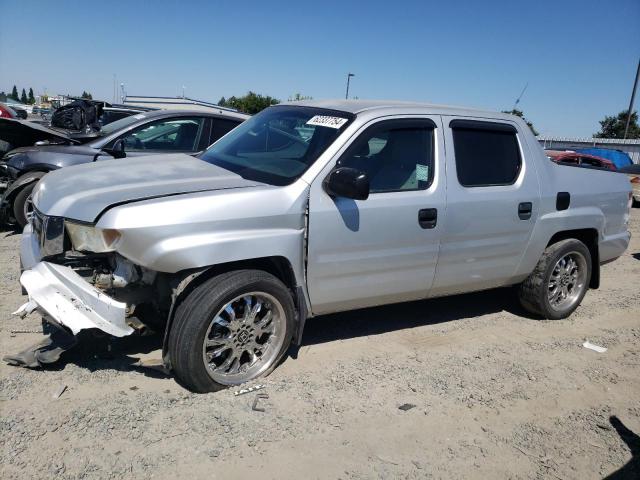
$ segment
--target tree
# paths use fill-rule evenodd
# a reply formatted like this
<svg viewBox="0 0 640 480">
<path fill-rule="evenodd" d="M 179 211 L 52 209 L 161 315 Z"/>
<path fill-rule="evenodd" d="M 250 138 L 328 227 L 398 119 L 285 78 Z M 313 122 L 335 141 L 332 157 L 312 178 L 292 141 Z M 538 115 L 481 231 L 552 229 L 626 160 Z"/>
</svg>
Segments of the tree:
<svg viewBox="0 0 640 480">
<path fill-rule="evenodd" d="M 83 91 L 81 97 L 81 98 L 89 100 L 92 100 L 92 96 L 89 92 Z"/>
<path fill-rule="evenodd" d="M 528 121 L 521 110 L 513 109 L 511 111 L 507 111 L 505 110 L 501 112 L 514 115 L 519 117 L 523 119 L 530 128 L 535 136 L 539 135 L 539 132 L 538 132 L 530 121 Z"/>
<path fill-rule="evenodd" d="M 28 98 L 28 103 L 32 105 L 35 104 L 35 100 L 34 93 L 32 88 L 29 89 Z"/>
<path fill-rule="evenodd" d="M 0 102 L 6 102 L 7 98 L 7 96 L 5 92 L 3 91 L 1 92 L 0 93 Z"/>
<path fill-rule="evenodd" d="M 18 93 L 18 91 L 16 85 L 14 85 L 12 91 L 11 95 L 8 97 L 17 101 L 19 100 Z"/>
<path fill-rule="evenodd" d="M 21 93 L 20 100 L 21 103 L 26 104 L 28 101 L 25 89 L 23 88 Z"/>
<path fill-rule="evenodd" d="M 281 102 L 279 100 L 269 96 L 265 96 L 249 91 L 245 96 L 239 97 L 232 96 L 227 99 L 223 97 L 219 100 L 218 105 L 225 107 L 233 108 L 248 114 L 255 114 L 267 107 Z"/>
<path fill-rule="evenodd" d="M 599 122 L 601 126 L 600 131 L 592 135 L 596 138 L 624 138 L 624 134 L 627 118 L 628 111 L 625 110 L 614 116 L 605 116 L 605 118 Z M 640 139 L 640 127 L 638 124 L 638 114 L 636 110 L 631 116 L 627 138 L 632 139 Z"/>
</svg>

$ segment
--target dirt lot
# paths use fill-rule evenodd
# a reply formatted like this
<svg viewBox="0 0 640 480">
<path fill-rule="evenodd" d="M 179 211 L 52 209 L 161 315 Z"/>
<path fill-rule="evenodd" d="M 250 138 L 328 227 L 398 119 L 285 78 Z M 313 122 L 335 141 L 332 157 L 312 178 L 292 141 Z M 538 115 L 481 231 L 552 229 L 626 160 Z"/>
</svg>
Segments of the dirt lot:
<svg viewBox="0 0 640 480">
<path fill-rule="evenodd" d="M 634 209 L 632 221 L 633 243 L 622 259 L 603 267 L 602 288 L 589 292 L 582 306 L 569 320 L 550 322 L 526 318 L 507 289 L 315 318 L 308 323 L 303 347 L 264 381 L 269 399 L 260 402 L 266 412 L 251 411 L 255 393 L 234 397 L 232 390 L 206 395 L 191 394 L 162 373 L 134 366 L 137 359 L 159 359 L 159 338 L 116 341 L 111 348 L 87 346 L 67 354 L 64 362 L 46 371 L 31 371 L 0 364 L 1 437 L 1 478 L 245 478 L 252 475 L 258 478 L 531 478 L 598 479 L 619 471 L 619 478 L 640 478 L 640 209 Z M 38 333 L 11 333 L 38 329 L 40 322 L 37 313 L 19 321 L 9 313 L 24 301 L 18 286 L 18 234 L 0 233 L 0 345 L 2 353 L 14 352 L 38 340 Z M 603 354 L 582 347 L 586 338 L 609 349 Z M 64 385 L 66 389 L 58 399 L 52 398 Z"/>
</svg>

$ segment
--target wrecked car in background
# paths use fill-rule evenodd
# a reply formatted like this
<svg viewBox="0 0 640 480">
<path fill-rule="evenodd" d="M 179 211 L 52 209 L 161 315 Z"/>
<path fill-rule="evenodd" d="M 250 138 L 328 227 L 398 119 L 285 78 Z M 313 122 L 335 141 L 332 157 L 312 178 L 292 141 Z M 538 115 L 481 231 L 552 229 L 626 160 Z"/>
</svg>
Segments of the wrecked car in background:
<svg viewBox="0 0 640 480">
<path fill-rule="evenodd" d="M 306 318 L 340 311 L 515 285 L 523 307 L 542 318 L 564 319 L 577 308 L 589 288 L 599 288 L 599 266 L 620 256 L 629 244 L 630 187 L 626 177 L 604 170 L 572 168 L 549 162 L 528 126 L 520 118 L 505 114 L 408 103 L 352 101 L 307 101 L 269 107 L 242 124 L 196 158 L 179 154 L 140 159 L 122 168 L 118 162 L 97 162 L 50 173 L 39 182 L 33 193 L 34 214 L 21 239 L 22 282 L 30 301 L 18 309 L 19 316 L 36 310 L 69 339 L 83 331 L 96 329 L 117 337 L 133 334 L 145 325 L 164 334 L 163 361 L 182 384 L 194 391 L 212 391 L 265 376 L 276 367 L 292 342 L 300 344 Z M 55 360 L 36 347 L 6 359 L 12 363 L 30 365 Z"/>
<path fill-rule="evenodd" d="M 77 98 L 68 104 L 59 107 L 54 110 L 50 119 L 49 126 L 53 128 L 66 130 L 71 134 L 86 134 L 98 132 L 103 126 L 126 117 L 155 110 L 157 109 L 135 106 L 131 106 L 112 104 L 102 101 L 90 100 Z"/>
<path fill-rule="evenodd" d="M 174 152 L 197 154 L 249 117 L 240 113 L 222 110 L 218 113 L 211 112 L 180 110 L 157 110 L 126 117 L 104 126 L 97 132 L 73 135 L 62 130 L 56 130 L 32 123 L 0 119 L 0 138 L 6 138 L 10 143 L 19 140 L 30 145 L 15 149 L 5 154 L 0 163 L 0 176 L 7 185 L 0 203 L 0 218 L 24 228 L 31 213 L 31 192 L 38 180 L 48 172 L 73 165 L 113 159 L 128 158 Z M 47 143 L 34 145 L 37 141 Z M 119 164 L 117 168 L 121 169 L 123 165 Z"/>
</svg>

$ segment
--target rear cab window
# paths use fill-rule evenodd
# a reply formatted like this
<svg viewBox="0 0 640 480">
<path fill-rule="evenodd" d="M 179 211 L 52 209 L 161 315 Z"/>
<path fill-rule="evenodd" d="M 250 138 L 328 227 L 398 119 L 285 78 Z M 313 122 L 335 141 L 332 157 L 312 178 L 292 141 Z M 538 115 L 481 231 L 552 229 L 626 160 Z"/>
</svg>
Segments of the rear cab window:
<svg viewBox="0 0 640 480">
<path fill-rule="evenodd" d="M 465 187 L 479 187 L 512 185 L 516 181 L 522 167 L 522 161 L 516 128 L 511 125 L 504 123 L 469 120 L 452 120 L 449 125 L 452 130 L 456 168 L 459 183 Z"/>
</svg>

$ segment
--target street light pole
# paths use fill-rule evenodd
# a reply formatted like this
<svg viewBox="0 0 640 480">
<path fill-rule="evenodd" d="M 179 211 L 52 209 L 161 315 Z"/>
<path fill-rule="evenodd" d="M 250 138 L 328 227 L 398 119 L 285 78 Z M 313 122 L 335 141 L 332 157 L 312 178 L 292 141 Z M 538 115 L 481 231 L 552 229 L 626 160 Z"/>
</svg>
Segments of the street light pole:
<svg viewBox="0 0 640 480">
<path fill-rule="evenodd" d="M 630 121 L 632 113 L 638 81 L 640 74 L 640 60 L 639 58 L 638 66 L 635 79 L 628 111 L 624 135 L 623 139 L 626 139 L 630 125 Z"/>
<path fill-rule="evenodd" d="M 346 92 L 345 99 L 348 99 L 349 92 L 350 78 L 355 76 L 354 74 L 350 73 L 348 73 L 347 80 Z"/>
</svg>

